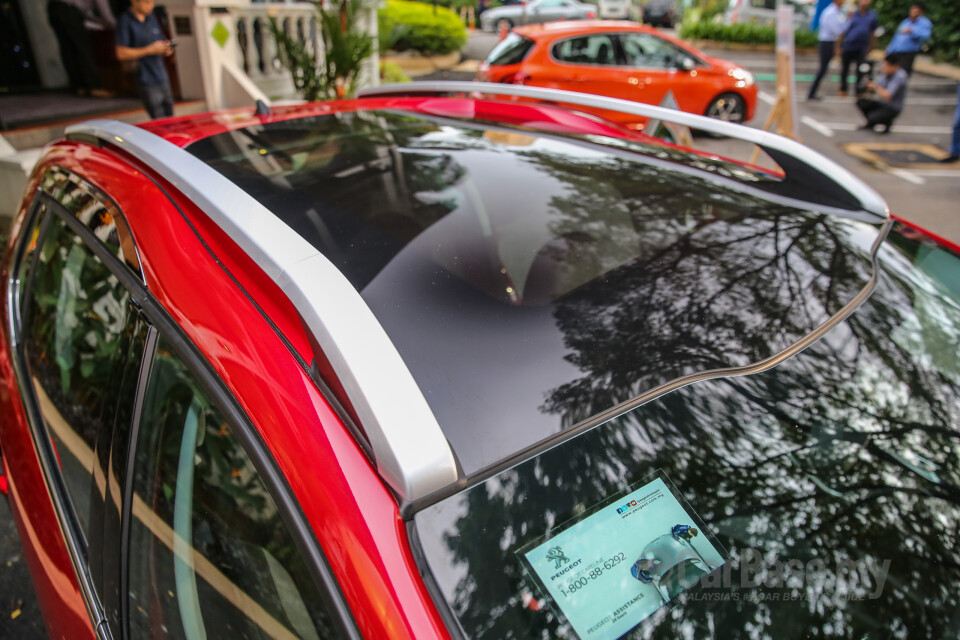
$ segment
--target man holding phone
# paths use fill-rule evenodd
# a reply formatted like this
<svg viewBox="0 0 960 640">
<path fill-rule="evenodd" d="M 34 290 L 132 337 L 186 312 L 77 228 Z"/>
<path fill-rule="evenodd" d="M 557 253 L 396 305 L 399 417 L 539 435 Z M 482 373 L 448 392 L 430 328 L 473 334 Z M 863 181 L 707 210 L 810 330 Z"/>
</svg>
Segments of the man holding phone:
<svg viewBox="0 0 960 640">
<path fill-rule="evenodd" d="M 169 117 L 173 115 L 173 98 L 168 75 L 164 66 L 163 57 L 172 55 L 174 43 L 165 39 L 159 23 L 153 14 L 154 0 L 131 0 L 129 9 L 119 16 L 116 27 L 116 56 L 121 61 L 133 60 L 137 62 L 136 80 L 141 97 L 151 118 Z"/>
</svg>

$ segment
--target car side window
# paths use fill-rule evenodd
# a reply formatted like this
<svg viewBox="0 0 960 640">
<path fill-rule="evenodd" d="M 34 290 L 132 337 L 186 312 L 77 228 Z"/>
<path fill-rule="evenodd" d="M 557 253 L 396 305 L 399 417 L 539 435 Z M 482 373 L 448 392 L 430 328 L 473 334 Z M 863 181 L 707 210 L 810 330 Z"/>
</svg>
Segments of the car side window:
<svg viewBox="0 0 960 640">
<path fill-rule="evenodd" d="M 130 533 L 128 608 L 130 638 L 202 638 L 211 637 L 256 638 L 297 637 L 312 639 L 332 637 L 334 628 L 305 564 L 283 522 L 277 506 L 223 414 L 204 393 L 195 377 L 161 336 L 149 376 L 135 445 Z"/>
<path fill-rule="evenodd" d="M 676 68 L 683 57 L 677 47 L 662 39 L 652 35 L 641 33 L 630 33 L 621 35 L 627 66 L 635 67 L 665 69 Z"/>
<path fill-rule="evenodd" d="M 583 36 L 567 39 L 556 43 L 552 49 L 552 55 L 558 61 L 578 64 L 617 65 L 614 44 L 612 38 L 606 34 L 597 34 L 595 35 Z"/>
<path fill-rule="evenodd" d="M 129 320 L 129 293 L 112 272 L 59 216 L 49 216 L 48 228 L 43 235 L 25 306 L 25 350 L 31 380 L 42 417 L 54 449 L 64 483 L 85 540 L 91 540 L 91 527 L 98 524 L 93 502 L 95 451 L 98 433 L 111 427 L 117 403 L 133 399 L 118 398 L 114 390 L 123 359 L 118 346 Z"/>
</svg>

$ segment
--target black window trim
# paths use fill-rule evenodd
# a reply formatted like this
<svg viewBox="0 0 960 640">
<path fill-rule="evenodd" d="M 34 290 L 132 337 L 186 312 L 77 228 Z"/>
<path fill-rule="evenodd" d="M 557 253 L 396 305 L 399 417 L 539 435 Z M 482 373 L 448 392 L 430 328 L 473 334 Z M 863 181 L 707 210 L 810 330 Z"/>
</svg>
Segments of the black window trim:
<svg viewBox="0 0 960 640">
<path fill-rule="evenodd" d="M 468 640 L 468 636 L 461 625 L 459 617 L 444 594 L 430 564 L 426 558 L 418 528 L 416 519 L 412 517 L 403 524 L 405 524 L 410 547 L 415 563 L 420 570 L 422 579 L 429 595 L 435 605 L 440 616 L 453 640 Z"/>
<path fill-rule="evenodd" d="M 129 538 L 131 526 L 131 519 L 134 475 L 132 471 L 135 457 L 146 390 L 153 364 L 159 333 L 144 314 L 141 319 L 148 326 L 136 388 L 136 394 L 127 441 L 122 444 L 116 436 L 116 427 L 111 447 L 126 444 L 123 494 L 122 498 L 120 542 L 121 553 L 120 564 L 121 569 L 120 580 L 120 589 L 121 599 L 119 608 L 121 615 L 121 638 L 125 640 L 129 639 Z"/>
<path fill-rule="evenodd" d="M 132 303 L 143 310 L 145 320 L 165 337 L 208 396 L 221 410 L 274 500 L 283 521 L 306 565 L 335 627 L 345 638 L 361 638 L 356 623 L 323 550 L 313 534 L 299 505 L 258 433 L 221 380 L 197 349 L 132 271 L 121 263 L 78 218 L 59 203 L 56 196 L 38 188 L 25 219 L 25 225 L 35 224 L 41 208 L 47 210 L 39 230 L 37 241 L 40 247 L 54 216 L 60 217 L 70 229 L 111 271 L 130 293 Z M 91 621 L 99 639 L 113 640 L 104 609 L 93 583 L 82 539 L 77 536 L 79 525 L 55 462 L 56 458 L 50 446 L 35 395 L 30 389 L 21 331 L 29 318 L 18 318 L 19 306 L 12 305 L 28 298 L 19 291 L 29 292 L 33 273 L 31 268 L 26 286 L 16 278 L 30 238 L 23 237 L 14 252 L 8 275 L 8 325 L 12 339 L 14 372 L 43 474 Z M 145 379 L 140 377 L 135 401 L 137 410 L 141 410 Z M 121 521 L 121 529 L 129 533 L 128 513 L 123 513 Z M 124 488 L 124 510 L 133 496 L 126 494 L 131 485 Z M 122 637 L 127 638 L 128 618 L 122 620 Z M 129 547 L 128 539 L 121 538 L 122 547 Z M 132 432 L 129 447 L 136 446 Z M 39 250 L 30 257 L 36 263 Z"/>
<path fill-rule="evenodd" d="M 581 66 L 601 68 L 624 67 L 626 61 L 616 33 L 612 32 L 603 31 L 594 33 L 580 34 L 556 40 L 549 45 L 548 52 L 549 59 L 556 64 L 574 67 Z M 588 62 L 573 62 L 559 59 L 555 54 L 555 50 L 564 43 L 571 40 L 598 35 L 606 36 L 609 40 L 613 49 L 613 53 L 615 61 L 613 64 L 603 64 Z"/>
<path fill-rule="evenodd" d="M 511 62 L 507 63 L 490 60 L 490 54 L 483 60 L 492 66 L 503 66 L 515 64 L 522 64 L 538 46 L 537 40 L 527 37 L 515 32 L 510 32 L 507 37 L 515 39 L 516 44 L 524 43 L 526 46 L 523 56 L 518 62 Z M 505 40 L 500 42 L 506 42 L 506 38 Z M 490 53 L 494 51 L 492 49 Z"/>
<path fill-rule="evenodd" d="M 11 332 L 12 364 L 22 403 L 48 495 L 52 503 L 59 527 L 93 628 L 98 638 L 112 640 L 112 635 L 100 631 L 106 615 L 95 590 L 89 568 L 85 545 L 62 476 L 57 472 L 56 459 L 39 408 L 36 397 L 32 390 L 25 357 L 24 343 L 19 339 L 22 326 L 27 324 L 29 317 L 25 313 L 21 323 L 13 303 L 26 299 L 19 295 L 19 289 L 25 284 L 18 281 L 17 276 L 29 239 L 28 233 L 16 248 L 8 277 L 8 326 Z M 57 208 L 50 205 L 56 202 L 52 196 L 39 189 L 25 217 L 25 227 L 30 228 L 37 223 L 36 217 L 44 213 L 38 230 L 37 243 L 41 247 Z M 40 251 L 35 251 L 31 257 L 32 263 L 24 292 L 29 292 Z"/>
<path fill-rule="evenodd" d="M 120 249 L 123 253 L 129 248 L 133 254 L 125 257 L 128 268 L 142 279 L 142 268 L 139 253 L 131 231 L 125 217 L 116 202 L 103 191 L 82 177 L 59 165 L 54 164 L 47 168 L 38 190 L 48 194 L 58 200 L 62 198 L 67 182 L 72 182 L 80 187 L 88 196 L 102 204 L 114 219 L 117 233 L 121 240 Z M 44 189 L 43 185 L 48 179 L 55 182 L 55 191 Z M 79 217 L 80 212 L 71 215 Z"/>
</svg>

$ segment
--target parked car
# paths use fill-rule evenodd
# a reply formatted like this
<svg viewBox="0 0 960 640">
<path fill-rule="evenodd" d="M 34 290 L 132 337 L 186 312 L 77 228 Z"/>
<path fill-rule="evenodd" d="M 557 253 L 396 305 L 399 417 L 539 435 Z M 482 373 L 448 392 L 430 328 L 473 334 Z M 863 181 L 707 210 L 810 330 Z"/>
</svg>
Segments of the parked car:
<svg viewBox="0 0 960 640">
<path fill-rule="evenodd" d="M 417 83 L 367 90 L 356 100 L 175 118 L 136 125 L 104 120 L 75 125 L 39 159 L 10 232 L 2 280 L 0 447 L 10 501 L 49 634 L 55 638 L 432 638 L 717 637 L 797 635 L 947 637 L 955 628 L 960 583 L 958 433 L 960 422 L 960 259 L 953 246 L 888 215 L 883 201 L 842 167 L 795 142 L 756 130 L 641 104 L 521 86 Z M 621 109 L 759 143 L 780 169 L 740 164 L 626 129 L 595 114 Z"/>
<path fill-rule="evenodd" d="M 649 0 L 643 8 L 642 19 L 643 23 L 653 26 L 671 28 L 682 18 L 682 13 L 678 5 L 677 0 Z"/>
<path fill-rule="evenodd" d="M 621 21 L 576 21 L 518 28 L 491 50 L 479 69 L 475 79 L 481 81 L 519 84 L 591 93 L 652 104 L 660 104 L 670 91 L 681 110 L 739 123 L 751 120 L 755 111 L 757 91 L 752 74 L 734 63 L 707 55 L 679 40 L 647 26 Z M 609 117 L 620 119 L 631 116 L 610 114 Z"/>
<path fill-rule="evenodd" d="M 598 17 L 602 19 L 619 19 L 623 20 L 630 19 L 633 8 L 633 0 L 598 0 L 597 4 L 598 10 Z"/>
<path fill-rule="evenodd" d="M 725 24 L 748 23 L 767 24 L 772 26 L 776 21 L 777 0 L 730 0 L 724 13 L 724 20 Z M 810 0 L 784 0 L 788 4 L 794 7 L 794 29 L 809 29 L 815 8 L 815 3 Z"/>
<path fill-rule="evenodd" d="M 599 15 L 597 5 L 581 3 L 576 0 L 533 0 L 526 3 L 502 6 L 484 11 L 480 18 L 481 28 L 485 31 L 499 31 L 503 29 L 509 30 L 515 26 L 569 20 L 595 18 Z"/>
</svg>

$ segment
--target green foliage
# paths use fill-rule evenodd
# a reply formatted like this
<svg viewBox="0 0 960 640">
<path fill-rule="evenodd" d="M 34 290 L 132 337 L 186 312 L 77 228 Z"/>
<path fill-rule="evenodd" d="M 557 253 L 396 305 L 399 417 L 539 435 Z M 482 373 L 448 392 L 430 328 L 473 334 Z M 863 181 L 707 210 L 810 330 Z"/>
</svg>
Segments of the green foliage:
<svg viewBox="0 0 960 640">
<path fill-rule="evenodd" d="M 704 21 L 712 21 L 714 17 L 723 14 L 728 4 L 728 0 L 697 0 L 685 11 L 684 15 L 690 15 L 691 12 L 697 12 L 693 15 L 699 16 L 699 20 Z"/>
<path fill-rule="evenodd" d="M 315 62 L 314 57 L 300 41 L 284 32 L 273 17 L 269 23 L 271 33 L 280 46 L 281 59 L 291 72 L 297 92 L 307 101 L 329 100 L 353 96 L 363 61 L 373 53 L 373 38 L 358 25 L 361 8 L 361 0 L 342 0 L 338 3 L 331 3 L 326 9 L 318 3 L 315 8 L 325 54 L 319 66 Z"/>
<path fill-rule="evenodd" d="M 425 3 L 403 0 L 387 0 L 385 6 L 379 10 L 378 15 L 381 44 L 381 51 L 390 48 L 398 51 L 415 50 L 425 54 L 445 54 L 459 50 L 466 43 L 467 35 L 466 30 L 458 15 L 443 7 L 433 7 Z"/>
<path fill-rule="evenodd" d="M 922 3 L 926 6 L 925 16 L 931 20 L 933 26 L 931 39 L 926 43 L 930 53 L 938 60 L 956 62 L 960 51 L 960 12 L 956 0 L 926 0 Z M 913 0 L 874 0 L 871 6 L 877 13 L 880 23 L 886 30 L 884 40 L 888 42 L 900 22 L 907 17 Z"/>
<path fill-rule="evenodd" d="M 711 21 L 696 20 L 694 15 L 684 20 L 680 32 L 680 37 L 684 39 L 703 40 L 749 44 L 774 44 L 776 39 L 775 27 L 771 25 L 760 25 L 752 23 L 740 23 L 728 25 Z M 817 34 L 804 30 L 797 30 L 795 34 L 795 46 L 800 47 L 817 47 Z"/>
<path fill-rule="evenodd" d="M 401 67 L 395 63 L 387 61 L 380 61 L 380 78 L 383 83 L 388 84 L 410 82 L 411 80 L 405 73 Z"/>
</svg>

